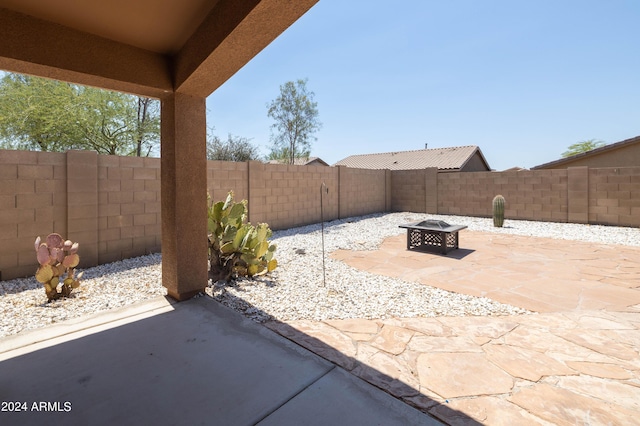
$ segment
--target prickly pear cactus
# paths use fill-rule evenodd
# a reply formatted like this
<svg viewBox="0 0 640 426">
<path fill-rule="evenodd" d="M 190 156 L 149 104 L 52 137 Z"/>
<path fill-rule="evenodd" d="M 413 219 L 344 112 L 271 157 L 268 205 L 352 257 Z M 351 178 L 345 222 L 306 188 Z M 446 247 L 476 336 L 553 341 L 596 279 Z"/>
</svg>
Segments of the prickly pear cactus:
<svg viewBox="0 0 640 426">
<path fill-rule="evenodd" d="M 494 227 L 502 227 L 504 223 L 504 218 L 505 200 L 502 195 L 496 195 L 493 200 L 492 205 L 493 203 L 493 221 Z"/>
<path fill-rule="evenodd" d="M 52 233 L 47 236 L 44 243 L 38 235 L 34 243 L 37 259 L 40 265 L 35 275 L 36 280 L 43 284 L 47 296 L 49 301 L 69 296 L 74 288 L 79 287 L 81 278 L 83 274 L 82 272 L 75 276 L 75 269 L 79 263 L 79 256 L 77 253 L 79 244 L 68 240 L 65 241 L 58 233 Z"/>
<path fill-rule="evenodd" d="M 222 280 L 228 281 L 239 276 L 253 276 L 265 274 L 277 268 L 277 260 L 273 257 L 277 246 L 268 242 L 272 234 L 267 224 L 262 223 L 255 226 L 245 222 L 247 217 L 247 204 L 246 200 L 236 203 L 233 199 L 233 193 L 231 190 L 225 200 L 213 204 L 209 196 L 208 221 L 208 240 L 209 248 L 208 253 L 210 266 L 209 276 L 214 282 Z"/>
</svg>

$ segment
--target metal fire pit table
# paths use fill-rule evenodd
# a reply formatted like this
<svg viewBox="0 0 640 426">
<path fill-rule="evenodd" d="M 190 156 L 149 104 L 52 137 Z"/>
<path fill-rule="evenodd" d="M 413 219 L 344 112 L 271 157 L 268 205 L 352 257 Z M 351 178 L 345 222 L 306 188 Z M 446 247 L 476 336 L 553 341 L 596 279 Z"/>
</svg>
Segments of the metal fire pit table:
<svg viewBox="0 0 640 426">
<path fill-rule="evenodd" d="M 398 227 L 407 229 L 407 250 L 429 251 L 438 250 L 445 256 L 449 250 L 458 249 L 459 240 L 457 232 L 468 227 L 461 225 L 450 225 L 444 221 L 432 220 L 426 220 L 424 221 L 401 225 Z"/>
</svg>

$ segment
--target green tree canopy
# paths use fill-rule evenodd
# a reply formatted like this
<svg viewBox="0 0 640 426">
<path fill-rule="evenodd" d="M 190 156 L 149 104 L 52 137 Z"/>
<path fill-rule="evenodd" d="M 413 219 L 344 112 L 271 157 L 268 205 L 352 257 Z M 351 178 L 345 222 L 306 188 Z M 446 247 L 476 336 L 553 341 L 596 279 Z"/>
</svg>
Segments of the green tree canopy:
<svg viewBox="0 0 640 426">
<path fill-rule="evenodd" d="M 594 139 L 582 141 L 573 144 L 568 147 L 567 151 L 562 153 L 562 157 L 564 158 L 568 157 L 595 149 L 604 146 L 605 142 Z"/>
<path fill-rule="evenodd" d="M 6 74 L 0 81 L 0 147 L 12 149 L 24 149 L 46 151 L 64 151 L 70 149 L 83 149 L 94 150 L 102 154 L 148 156 L 160 143 L 160 119 L 159 102 L 150 99 L 47 79 L 16 74 Z"/>
<path fill-rule="evenodd" d="M 280 86 L 280 95 L 268 105 L 268 116 L 276 122 L 272 126 L 272 145 L 269 159 L 285 160 L 289 164 L 294 164 L 295 158 L 308 158 L 311 150 L 311 139 L 315 140 L 314 133 L 322 127 L 318 117 L 317 102 L 313 102 L 315 94 L 306 87 L 307 80 L 300 79 L 295 82 L 290 81 Z"/>
<path fill-rule="evenodd" d="M 207 160 L 233 161 L 242 162 L 253 160 L 259 160 L 260 156 L 257 147 L 251 144 L 251 139 L 228 134 L 228 139 L 224 141 L 215 135 L 209 135 L 207 142 Z"/>
</svg>

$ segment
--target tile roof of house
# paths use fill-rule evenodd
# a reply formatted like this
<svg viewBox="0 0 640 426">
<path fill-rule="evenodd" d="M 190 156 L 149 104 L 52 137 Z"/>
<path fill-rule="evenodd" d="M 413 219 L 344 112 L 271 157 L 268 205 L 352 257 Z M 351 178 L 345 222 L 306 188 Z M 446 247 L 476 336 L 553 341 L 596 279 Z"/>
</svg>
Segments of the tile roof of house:
<svg viewBox="0 0 640 426">
<path fill-rule="evenodd" d="M 585 152 L 570 156 L 532 167 L 531 170 L 553 167 L 574 161 L 578 159 L 586 158 L 594 156 L 629 145 L 640 144 L 640 136 L 635 137 L 618 142 L 605 145 L 601 147 Z"/>
<path fill-rule="evenodd" d="M 461 146 L 456 147 L 437 148 L 372 154 L 353 155 L 345 158 L 334 164 L 334 166 L 341 165 L 354 168 L 400 170 L 422 169 L 432 167 L 436 167 L 440 170 L 460 170 L 471 158 L 477 151 L 489 170 L 490 169 L 480 150 L 477 146 Z"/>
<path fill-rule="evenodd" d="M 306 158 L 300 157 L 294 159 L 294 165 L 307 165 L 314 162 L 314 161 L 319 163 L 322 165 L 330 166 L 325 161 L 318 157 L 310 157 Z M 289 164 L 283 160 L 269 160 L 268 163 L 271 164 Z"/>
</svg>

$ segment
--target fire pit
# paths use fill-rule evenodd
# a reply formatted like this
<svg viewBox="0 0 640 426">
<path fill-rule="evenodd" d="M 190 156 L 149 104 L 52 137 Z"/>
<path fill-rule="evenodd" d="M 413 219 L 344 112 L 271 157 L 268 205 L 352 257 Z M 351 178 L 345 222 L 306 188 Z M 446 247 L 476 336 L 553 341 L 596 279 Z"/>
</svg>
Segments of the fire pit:
<svg viewBox="0 0 640 426">
<path fill-rule="evenodd" d="M 446 255 L 449 250 L 457 249 L 459 242 L 458 231 L 467 228 L 467 226 L 461 225 L 451 225 L 443 221 L 437 220 L 424 220 L 424 221 L 408 224 L 401 225 L 398 227 L 407 229 L 407 250 L 430 251 L 435 249 Z"/>
</svg>

